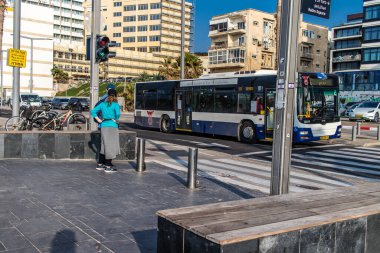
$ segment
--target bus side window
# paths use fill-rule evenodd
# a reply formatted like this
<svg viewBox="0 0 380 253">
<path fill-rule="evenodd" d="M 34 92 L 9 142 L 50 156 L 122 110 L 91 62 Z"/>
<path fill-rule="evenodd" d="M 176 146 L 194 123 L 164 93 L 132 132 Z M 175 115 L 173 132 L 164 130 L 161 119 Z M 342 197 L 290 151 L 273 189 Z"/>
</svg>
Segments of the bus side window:
<svg viewBox="0 0 380 253">
<path fill-rule="evenodd" d="M 251 104 L 252 94 L 247 92 L 243 93 L 238 93 L 238 105 L 237 112 L 240 113 L 251 113 Z"/>
<path fill-rule="evenodd" d="M 193 93 L 194 105 L 193 107 L 194 111 L 201 112 L 214 112 L 214 95 L 212 89 L 212 88 L 208 89 L 194 89 Z"/>
</svg>

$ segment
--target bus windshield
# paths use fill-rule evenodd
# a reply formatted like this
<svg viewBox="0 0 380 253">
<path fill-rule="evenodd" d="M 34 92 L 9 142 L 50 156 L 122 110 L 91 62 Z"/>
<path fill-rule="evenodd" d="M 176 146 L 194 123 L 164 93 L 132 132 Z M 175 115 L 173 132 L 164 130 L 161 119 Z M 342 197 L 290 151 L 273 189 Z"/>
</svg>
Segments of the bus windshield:
<svg viewBox="0 0 380 253">
<path fill-rule="evenodd" d="M 338 104 L 338 89 L 333 88 L 319 87 L 314 87 L 310 86 L 308 87 L 304 87 L 298 88 L 297 111 L 297 115 L 300 122 L 305 123 L 323 123 L 334 122 L 339 121 Z"/>
</svg>

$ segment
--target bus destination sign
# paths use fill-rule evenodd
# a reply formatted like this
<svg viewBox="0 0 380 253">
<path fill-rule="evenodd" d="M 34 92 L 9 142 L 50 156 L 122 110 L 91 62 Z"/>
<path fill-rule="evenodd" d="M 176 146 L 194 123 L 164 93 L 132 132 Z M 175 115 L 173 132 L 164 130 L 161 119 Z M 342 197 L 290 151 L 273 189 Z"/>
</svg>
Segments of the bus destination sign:
<svg viewBox="0 0 380 253">
<path fill-rule="evenodd" d="M 331 0 L 302 0 L 301 11 L 302 13 L 320 17 L 322 18 L 329 19 L 330 13 L 330 4 Z"/>
</svg>

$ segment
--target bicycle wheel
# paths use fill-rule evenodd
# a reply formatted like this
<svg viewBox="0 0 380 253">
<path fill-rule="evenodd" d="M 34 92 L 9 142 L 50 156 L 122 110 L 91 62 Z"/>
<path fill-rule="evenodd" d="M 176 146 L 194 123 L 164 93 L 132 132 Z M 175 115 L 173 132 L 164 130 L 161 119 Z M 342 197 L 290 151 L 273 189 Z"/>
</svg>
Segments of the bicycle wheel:
<svg viewBox="0 0 380 253">
<path fill-rule="evenodd" d="M 40 115 L 45 111 L 41 110 L 37 110 L 33 112 L 30 118 L 32 120 L 36 119 L 36 118 L 40 117 Z"/>
<path fill-rule="evenodd" d="M 77 125 L 85 125 L 83 126 L 87 131 L 87 119 L 83 114 L 79 113 L 74 113 L 68 118 L 67 123 L 67 128 L 70 124 Z M 79 126 L 78 127 L 79 129 Z"/>
<path fill-rule="evenodd" d="M 26 119 L 23 118 L 18 116 L 15 116 L 10 118 L 6 121 L 5 126 L 6 131 L 22 131 L 26 130 L 26 126 L 27 124 Z"/>
<path fill-rule="evenodd" d="M 33 129 L 44 130 L 46 131 L 51 130 L 55 130 L 56 128 L 56 124 L 54 119 L 50 119 L 46 117 L 39 117 L 34 120 L 33 119 L 32 125 Z"/>
</svg>

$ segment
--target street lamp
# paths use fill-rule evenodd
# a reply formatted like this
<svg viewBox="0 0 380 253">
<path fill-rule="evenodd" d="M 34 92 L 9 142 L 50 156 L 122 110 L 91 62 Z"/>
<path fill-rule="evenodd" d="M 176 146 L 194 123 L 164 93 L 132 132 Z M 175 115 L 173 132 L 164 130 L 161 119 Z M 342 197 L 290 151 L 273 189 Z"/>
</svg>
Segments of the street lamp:
<svg viewBox="0 0 380 253">
<path fill-rule="evenodd" d="M 30 93 L 32 93 L 33 89 L 33 50 L 34 40 L 53 40 L 50 38 L 37 38 L 21 35 L 20 36 L 20 37 L 25 39 L 29 39 L 31 43 L 31 54 L 30 75 L 30 84 L 29 82 Z M 11 35 L 13 35 L 12 33 Z"/>
</svg>

